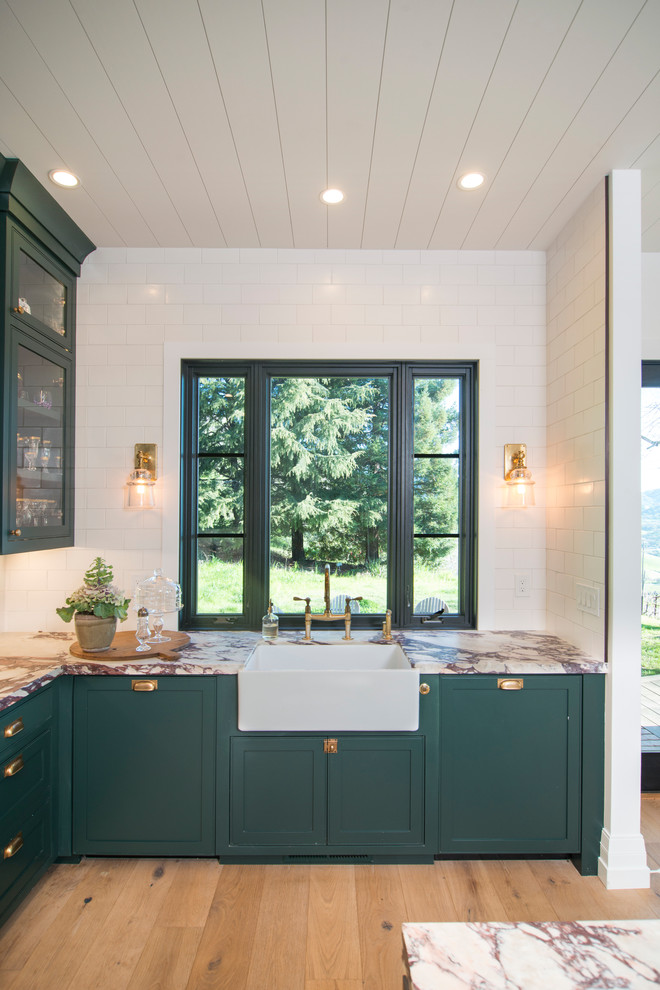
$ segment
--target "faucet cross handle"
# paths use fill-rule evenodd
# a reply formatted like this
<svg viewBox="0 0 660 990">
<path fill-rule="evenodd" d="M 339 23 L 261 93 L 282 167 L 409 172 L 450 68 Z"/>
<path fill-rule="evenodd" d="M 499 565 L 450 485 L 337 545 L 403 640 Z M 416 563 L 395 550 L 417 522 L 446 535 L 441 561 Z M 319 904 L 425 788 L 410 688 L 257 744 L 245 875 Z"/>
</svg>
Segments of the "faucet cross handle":
<svg viewBox="0 0 660 990">
<path fill-rule="evenodd" d="M 345 599 L 345 613 L 350 613 L 350 602 L 355 601 L 362 601 L 364 596 L 358 596 L 354 597 L 346 596 Z"/>
</svg>

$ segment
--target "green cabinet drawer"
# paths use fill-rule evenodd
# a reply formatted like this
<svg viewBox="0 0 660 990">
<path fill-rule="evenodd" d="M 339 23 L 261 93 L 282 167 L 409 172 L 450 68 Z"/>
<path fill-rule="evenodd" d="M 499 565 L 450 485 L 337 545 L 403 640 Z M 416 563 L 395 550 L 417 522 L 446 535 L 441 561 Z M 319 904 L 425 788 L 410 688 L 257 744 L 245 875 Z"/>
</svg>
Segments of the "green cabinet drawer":
<svg viewBox="0 0 660 990">
<path fill-rule="evenodd" d="M 23 701 L 19 702 L 0 712 L 0 761 L 20 747 L 29 739 L 44 729 L 53 718 L 54 706 L 54 689 L 49 685 Z"/>
<path fill-rule="evenodd" d="M 23 802 L 31 802 L 37 795 L 46 793 L 51 783 L 51 731 L 45 731 L 11 755 L 6 755 L 0 766 L 0 808 L 3 815 L 8 814 Z"/>
<path fill-rule="evenodd" d="M 440 721 L 441 747 L 440 852 L 468 854 L 580 852 L 581 732 L 581 677 L 568 675 L 533 675 L 518 679 L 476 675 L 468 677 L 443 678 Z M 504 682 L 516 681 L 518 689 L 510 690 Z"/>
<path fill-rule="evenodd" d="M 27 891 L 52 862 L 52 817 L 50 804 L 47 800 L 44 804 L 23 815 L 10 814 L 3 817 L 0 821 L 0 923 L 1 925 Z"/>
<path fill-rule="evenodd" d="M 130 855 L 212 855 L 214 851 L 215 705 L 215 677 L 171 676 L 143 679 L 120 676 L 77 676 L 74 689 L 73 795 L 73 854 Z M 152 681 L 155 689 L 148 691 L 133 689 L 146 681 Z"/>
</svg>

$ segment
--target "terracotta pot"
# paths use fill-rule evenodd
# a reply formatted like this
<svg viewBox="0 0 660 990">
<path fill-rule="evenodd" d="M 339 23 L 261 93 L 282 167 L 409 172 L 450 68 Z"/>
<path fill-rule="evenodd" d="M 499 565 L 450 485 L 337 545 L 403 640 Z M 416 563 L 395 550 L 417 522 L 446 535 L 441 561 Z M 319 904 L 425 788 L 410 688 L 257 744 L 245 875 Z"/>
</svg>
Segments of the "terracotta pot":
<svg viewBox="0 0 660 990">
<path fill-rule="evenodd" d="M 102 618 L 89 614 L 75 613 L 74 621 L 77 639 L 82 650 L 86 652 L 101 652 L 109 649 L 115 634 L 117 623 L 117 617 Z"/>
</svg>

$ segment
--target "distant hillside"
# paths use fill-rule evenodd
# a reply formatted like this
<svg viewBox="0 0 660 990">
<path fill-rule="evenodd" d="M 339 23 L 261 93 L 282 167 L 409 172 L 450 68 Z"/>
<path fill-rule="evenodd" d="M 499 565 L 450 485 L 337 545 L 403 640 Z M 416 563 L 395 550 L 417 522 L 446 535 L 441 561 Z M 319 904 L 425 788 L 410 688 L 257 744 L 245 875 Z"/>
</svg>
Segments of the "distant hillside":
<svg viewBox="0 0 660 990">
<path fill-rule="evenodd" d="M 660 555 L 660 488 L 655 490 L 647 491 L 642 493 L 642 541 L 650 552 L 654 550 Z"/>
</svg>

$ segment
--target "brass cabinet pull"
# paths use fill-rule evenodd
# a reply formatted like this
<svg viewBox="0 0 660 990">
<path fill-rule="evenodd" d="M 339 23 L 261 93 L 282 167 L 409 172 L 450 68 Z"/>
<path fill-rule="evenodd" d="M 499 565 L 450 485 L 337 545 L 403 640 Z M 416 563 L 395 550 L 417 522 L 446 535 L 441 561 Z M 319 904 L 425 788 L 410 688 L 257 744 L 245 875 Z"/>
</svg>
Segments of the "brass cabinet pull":
<svg viewBox="0 0 660 990">
<path fill-rule="evenodd" d="M 324 741 L 324 753 L 329 754 L 336 754 L 338 751 L 338 740 L 335 738 L 325 738 Z"/>
<path fill-rule="evenodd" d="M 18 537 L 22 536 L 22 530 L 19 528 L 15 529 L 13 529 L 9 531 L 9 535 Z"/>
<path fill-rule="evenodd" d="M 141 680 L 133 679 L 131 683 L 132 685 L 132 690 L 138 692 L 152 692 L 158 690 L 158 680 Z"/>
<path fill-rule="evenodd" d="M 523 689 L 523 678 L 498 678 L 497 685 L 499 689 L 508 691 L 521 690 Z"/>
<path fill-rule="evenodd" d="M 23 721 L 21 717 L 20 717 L 8 725 L 4 729 L 4 737 L 8 738 L 12 737 L 16 735 L 24 729 L 24 725 Z"/>
<path fill-rule="evenodd" d="M 3 850 L 3 859 L 8 859 L 13 857 L 23 846 L 23 839 L 22 834 L 20 831 Z"/>
<path fill-rule="evenodd" d="M 419 693 L 422 695 L 428 695 L 430 692 L 430 686 L 426 683 L 421 683 L 419 686 Z"/>
<path fill-rule="evenodd" d="M 20 754 L 6 765 L 5 765 L 3 773 L 4 779 L 15 775 L 24 768 L 24 759 L 22 754 Z"/>
<path fill-rule="evenodd" d="M 20 306 L 17 306 L 13 308 L 13 312 L 21 315 L 25 312 L 24 308 Z"/>
</svg>

